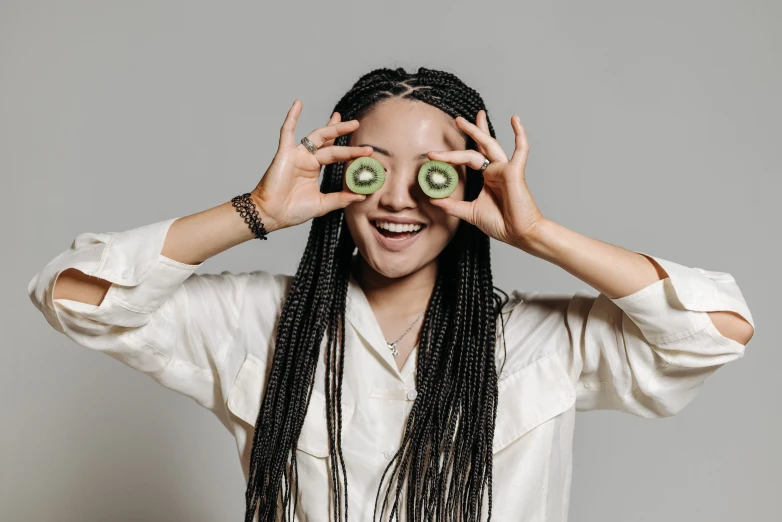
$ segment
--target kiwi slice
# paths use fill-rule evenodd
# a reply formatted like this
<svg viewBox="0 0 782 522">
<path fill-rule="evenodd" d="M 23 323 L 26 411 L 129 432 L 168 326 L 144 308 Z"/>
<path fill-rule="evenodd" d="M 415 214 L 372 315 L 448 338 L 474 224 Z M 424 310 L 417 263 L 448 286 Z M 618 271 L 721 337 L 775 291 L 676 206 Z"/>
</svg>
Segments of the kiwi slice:
<svg viewBox="0 0 782 522">
<path fill-rule="evenodd" d="M 352 192 L 360 194 L 370 194 L 381 188 L 385 180 L 385 169 L 379 161 L 370 157 L 366 156 L 355 159 L 350 165 L 345 173 L 345 177 L 347 186 Z"/>
<path fill-rule="evenodd" d="M 443 198 L 452 194 L 455 190 L 457 186 L 459 177 L 458 173 L 454 167 L 446 162 L 436 160 L 432 160 L 423 164 L 418 173 L 418 182 L 425 194 L 432 198 Z"/>
</svg>

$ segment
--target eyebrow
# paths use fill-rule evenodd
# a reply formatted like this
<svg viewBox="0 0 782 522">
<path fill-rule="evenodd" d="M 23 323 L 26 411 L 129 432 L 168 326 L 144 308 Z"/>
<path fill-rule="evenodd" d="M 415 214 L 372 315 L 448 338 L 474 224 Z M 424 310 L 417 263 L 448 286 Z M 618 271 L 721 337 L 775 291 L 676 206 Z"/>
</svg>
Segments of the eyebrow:
<svg viewBox="0 0 782 522">
<path fill-rule="evenodd" d="M 356 146 L 360 147 L 365 146 L 369 146 L 373 148 L 375 152 L 384 155 L 388 157 L 393 157 L 390 152 L 382 148 L 369 144 L 363 143 Z M 414 158 L 416 160 L 428 159 L 428 153 L 423 153 Z"/>
</svg>

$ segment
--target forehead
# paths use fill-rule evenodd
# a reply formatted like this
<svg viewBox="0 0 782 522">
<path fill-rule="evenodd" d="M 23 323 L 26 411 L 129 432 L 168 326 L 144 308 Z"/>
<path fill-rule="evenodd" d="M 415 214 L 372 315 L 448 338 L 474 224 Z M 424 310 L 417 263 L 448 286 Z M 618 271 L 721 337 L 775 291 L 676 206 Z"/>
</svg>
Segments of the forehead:
<svg viewBox="0 0 782 522">
<path fill-rule="evenodd" d="M 394 155 L 398 154 L 408 156 L 412 153 L 427 152 L 431 150 L 457 150 L 465 148 L 465 139 L 452 117 L 441 110 L 427 103 L 411 100 L 392 99 L 381 102 L 369 113 L 359 119 L 360 127 L 351 134 L 351 143 L 369 143 L 386 149 Z"/>
</svg>

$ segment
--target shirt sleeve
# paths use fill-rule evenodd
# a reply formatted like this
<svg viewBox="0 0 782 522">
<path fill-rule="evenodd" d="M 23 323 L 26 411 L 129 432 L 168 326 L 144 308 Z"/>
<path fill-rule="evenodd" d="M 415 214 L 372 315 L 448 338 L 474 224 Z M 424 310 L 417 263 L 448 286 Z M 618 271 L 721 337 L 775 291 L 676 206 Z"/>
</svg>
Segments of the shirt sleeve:
<svg viewBox="0 0 782 522">
<path fill-rule="evenodd" d="M 754 320 L 734 277 L 727 273 L 686 266 L 640 252 L 636 252 L 656 260 L 669 275 L 628 296 L 612 299 L 603 294 L 593 295 L 582 291 L 568 295 L 533 292 L 522 296 L 537 313 L 529 316 L 540 318 L 535 338 L 539 340 L 542 333 L 552 339 L 576 389 L 576 409 L 580 411 L 612 409 L 648 418 L 671 416 L 679 412 L 694 398 L 707 378 L 725 364 L 743 357 L 746 346 L 721 334 L 707 313 L 711 311 L 729 311 L 737 313 L 754 327 Z"/>
<path fill-rule="evenodd" d="M 28 284 L 29 297 L 51 326 L 80 345 L 106 354 L 148 375 L 164 386 L 184 394 L 220 416 L 222 398 L 218 378 L 227 345 L 236 327 L 245 287 L 252 273 L 194 274 L 199 265 L 188 265 L 163 256 L 161 252 L 169 228 L 178 217 L 121 232 L 84 233 L 77 236 L 69 248 L 50 261 Z M 112 283 L 101 304 L 97 306 L 67 299 L 53 299 L 53 289 L 59 274 L 70 267 Z M 260 271 L 255 277 L 268 275 Z"/>
</svg>

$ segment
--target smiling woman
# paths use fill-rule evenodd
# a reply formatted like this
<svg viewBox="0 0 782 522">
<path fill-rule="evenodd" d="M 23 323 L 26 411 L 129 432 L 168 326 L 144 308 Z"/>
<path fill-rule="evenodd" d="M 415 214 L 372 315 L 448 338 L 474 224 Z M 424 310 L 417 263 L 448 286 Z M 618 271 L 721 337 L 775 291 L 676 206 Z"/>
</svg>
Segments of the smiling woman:
<svg viewBox="0 0 782 522">
<path fill-rule="evenodd" d="M 611 409 L 647 418 L 675 415 L 694 399 L 705 380 L 724 364 L 741 358 L 754 330 L 752 315 L 734 278 L 729 273 L 704 270 L 611 245 L 572 231 L 544 217 L 527 187 L 525 168 L 530 147 L 518 116 L 510 117 L 516 147 L 510 159 L 499 145 L 481 96 L 450 73 L 424 68 L 410 74 L 401 69 L 376 69 L 361 77 L 337 104 L 328 124 L 309 133 L 299 145 L 294 136 L 302 105 L 297 99 L 284 118 L 277 155 L 254 190 L 210 209 L 121 232 L 83 233 L 29 282 L 28 295 L 53 327 L 85 347 L 104 352 L 211 410 L 235 437 L 247 484 L 245 521 L 319 520 L 454 520 L 567 521 L 572 470 L 572 447 L 576 411 Z M 309 237 L 295 275 L 265 272 L 194 274 L 201 262 L 239 243 L 312 220 Z M 599 294 L 514 291 L 509 295 L 494 287 L 490 258 L 490 237 L 559 266 L 594 287 Z M 430 161 L 446 162 L 459 174 L 454 193 L 440 199 L 426 194 L 418 179 L 422 168 Z M 369 159 L 383 166 L 384 183 L 363 195 L 351 191 L 345 176 L 352 163 Z"/>
</svg>

